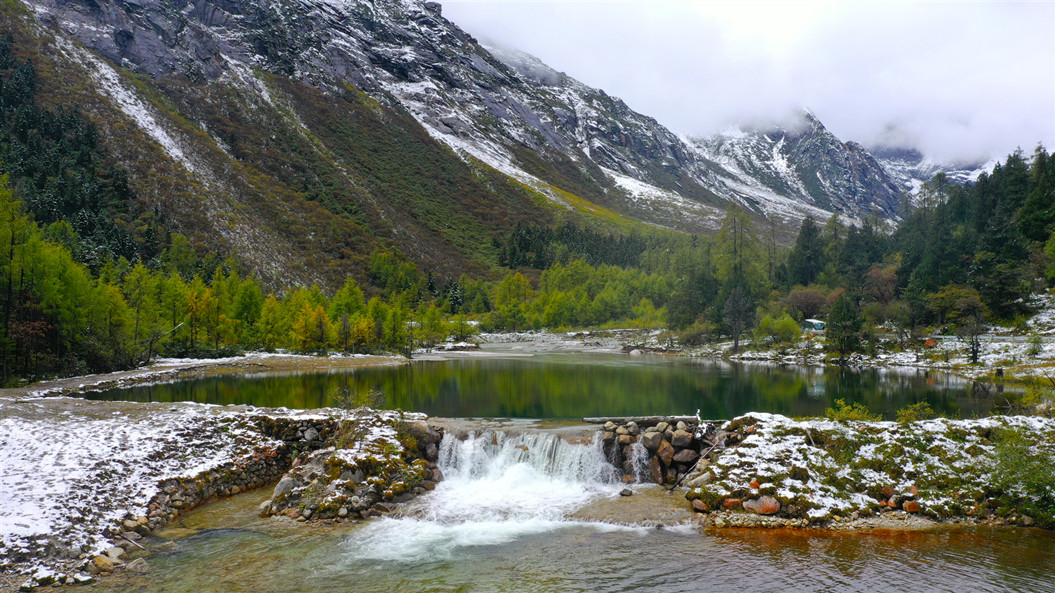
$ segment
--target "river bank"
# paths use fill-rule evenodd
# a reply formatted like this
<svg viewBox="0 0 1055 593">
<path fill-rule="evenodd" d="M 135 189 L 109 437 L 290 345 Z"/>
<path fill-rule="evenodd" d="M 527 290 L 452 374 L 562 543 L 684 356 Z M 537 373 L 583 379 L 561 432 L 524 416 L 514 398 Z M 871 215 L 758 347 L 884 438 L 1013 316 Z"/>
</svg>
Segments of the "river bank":
<svg viewBox="0 0 1055 593">
<path fill-rule="evenodd" d="M 142 385 L 197 379 L 212 376 L 239 375 L 251 375 L 257 373 L 289 373 L 338 371 L 371 366 L 404 364 L 408 361 L 404 357 L 365 355 L 348 355 L 320 356 L 259 352 L 252 352 L 243 355 L 216 359 L 160 358 L 140 368 L 116 372 L 47 380 L 20 387 L 0 389 L 0 398 L 12 398 L 75 395 L 93 391 L 98 391 Z"/>
</svg>

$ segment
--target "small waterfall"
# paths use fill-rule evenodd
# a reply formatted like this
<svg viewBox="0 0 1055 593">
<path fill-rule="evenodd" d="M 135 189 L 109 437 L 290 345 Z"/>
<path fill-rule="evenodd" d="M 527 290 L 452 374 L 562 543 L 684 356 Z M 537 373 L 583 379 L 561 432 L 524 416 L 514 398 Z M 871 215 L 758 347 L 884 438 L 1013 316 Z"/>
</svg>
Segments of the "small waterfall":
<svg viewBox="0 0 1055 593">
<path fill-rule="evenodd" d="M 638 482 L 646 482 L 651 480 L 649 472 L 649 452 L 639 440 L 631 446 L 631 455 L 629 460 L 631 464 L 632 473 Z"/>
<path fill-rule="evenodd" d="M 524 537 L 585 524 L 568 518 L 569 514 L 600 498 L 617 498 L 621 489 L 620 472 L 606 460 L 599 435 L 588 442 L 576 443 L 545 432 L 519 434 L 487 431 L 459 440 L 448 433 L 440 443 L 438 464 L 445 477 L 434 491 L 408 504 L 401 517 L 373 521 L 358 532 L 349 545 L 350 555 L 363 559 L 404 559 L 426 555 L 431 558 L 452 556 L 459 550 L 484 545 L 497 545 Z M 624 528 L 591 523 L 594 529 L 607 530 Z"/>
<path fill-rule="evenodd" d="M 538 433 L 514 434 L 487 431 L 479 435 L 470 432 L 468 439 L 460 440 L 449 434 L 445 435 L 440 445 L 439 465 L 447 479 L 483 479 L 499 475 L 520 464 L 527 466 L 542 476 L 561 481 L 606 484 L 618 482 L 619 472 L 606 459 L 600 438 L 597 434 L 587 443 L 571 443 L 553 434 Z"/>
</svg>

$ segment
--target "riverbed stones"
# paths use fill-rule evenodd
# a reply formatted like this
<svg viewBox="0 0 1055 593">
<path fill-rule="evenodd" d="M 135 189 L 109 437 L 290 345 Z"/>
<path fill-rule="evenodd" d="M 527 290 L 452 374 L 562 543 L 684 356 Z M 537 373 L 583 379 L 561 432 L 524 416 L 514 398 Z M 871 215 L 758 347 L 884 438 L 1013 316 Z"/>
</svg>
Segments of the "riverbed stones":
<svg viewBox="0 0 1055 593">
<path fill-rule="evenodd" d="M 710 471 L 703 471 L 705 472 L 692 474 L 693 477 L 691 477 L 684 482 L 687 488 L 695 488 L 712 483 L 714 476 Z"/>
<path fill-rule="evenodd" d="M 680 478 L 699 478 L 702 474 L 702 468 L 695 468 L 704 446 L 710 450 L 718 444 L 719 432 L 712 423 L 700 428 L 700 433 L 711 437 L 699 439 L 695 437 L 697 426 L 680 420 L 665 421 L 647 417 L 647 422 L 628 421 L 622 425 L 608 420 L 603 426 L 602 445 L 610 463 L 623 470 L 624 475 L 632 475 L 641 470 L 634 460 L 643 455 L 647 465 L 647 475 L 641 478 L 656 483 L 676 484 Z"/>
<path fill-rule="evenodd" d="M 779 512 L 781 508 L 781 503 L 775 498 L 771 496 L 762 496 L 755 499 L 744 500 L 742 504 L 744 510 L 762 515 L 773 515 Z"/>
<path fill-rule="evenodd" d="M 672 461 L 675 454 L 675 450 L 671 443 L 664 440 L 660 444 L 656 451 L 656 455 L 665 466 L 669 466 Z"/>
<path fill-rule="evenodd" d="M 696 461 L 699 456 L 699 453 L 691 449 L 681 449 L 672 458 L 675 463 L 690 464 Z"/>
<path fill-rule="evenodd" d="M 725 498 L 722 503 L 723 508 L 726 510 L 736 510 L 741 509 L 743 505 L 743 500 L 736 498 Z"/>
<path fill-rule="evenodd" d="M 107 555 L 104 554 L 94 557 L 89 568 L 96 573 L 105 573 L 114 571 L 115 561 Z"/>
<path fill-rule="evenodd" d="M 696 499 L 692 500 L 692 504 L 693 508 L 696 512 L 709 512 L 709 506 L 701 500 Z"/>
<path fill-rule="evenodd" d="M 684 448 L 689 447 L 693 439 L 692 433 L 679 429 L 674 432 L 670 443 L 676 448 Z"/>
<path fill-rule="evenodd" d="M 641 440 L 642 445 L 650 452 L 655 452 L 663 441 L 664 439 L 662 432 L 646 432 L 643 436 Z"/>
<path fill-rule="evenodd" d="M 151 567 L 145 559 L 141 558 L 138 558 L 126 564 L 125 570 L 129 572 L 142 574 L 148 572 Z"/>
<path fill-rule="evenodd" d="M 652 482 L 658 484 L 664 483 L 664 472 L 659 458 L 654 456 L 650 458 L 649 465 L 649 476 Z"/>
</svg>

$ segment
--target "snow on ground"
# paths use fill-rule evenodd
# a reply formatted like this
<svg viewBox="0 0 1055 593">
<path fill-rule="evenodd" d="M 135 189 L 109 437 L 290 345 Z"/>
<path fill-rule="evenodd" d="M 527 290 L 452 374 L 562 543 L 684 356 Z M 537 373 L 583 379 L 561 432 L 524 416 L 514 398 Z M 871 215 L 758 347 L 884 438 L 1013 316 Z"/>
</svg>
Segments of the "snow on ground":
<svg viewBox="0 0 1055 593">
<path fill-rule="evenodd" d="M 723 429 L 739 433 L 742 441 L 719 456 L 710 468 L 714 481 L 691 490 L 687 497 L 705 499 L 718 509 L 726 496 L 745 499 L 762 495 L 776 496 L 788 513 L 800 513 L 812 522 L 855 513 L 871 514 L 902 505 L 907 499 L 916 502 L 923 514 L 937 519 L 959 516 L 985 501 L 985 495 L 992 489 L 997 457 L 994 442 L 1002 430 L 1025 434 L 1038 450 L 1055 453 L 1055 419 L 1017 416 L 966 420 L 935 419 L 906 423 L 884 422 L 838 422 L 826 420 L 797 421 L 775 414 L 751 413 L 726 423 Z"/>
<path fill-rule="evenodd" d="M 319 362 L 328 360 L 335 364 L 352 361 L 384 358 L 373 355 L 353 354 L 332 354 L 328 357 L 294 354 L 283 352 L 252 352 L 238 356 L 205 359 L 191 358 L 159 358 L 149 365 L 128 371 L 106 374 L 67 378 L 44 382 L 39 388 L 28 391 L 28 395 L 38 397 L 98 391 L 135 385 L 154 384 L 183 379 L 188 371 L 229 367 L 244 369 L 248 367 L 260 367 L 276 371 L 309 369 L 320 367 Z M 394 361 L 402 361 L 397 357 L 389 357 Z"/>
<path fill-rule="evenodd" d="M 0 474 L 0 566 L 16 558 L 35 557 L 41 561 L 55 557 L 77 557 L 78 553 L 97 553 L 110 546 L 102 534 L 105 529 L 128 514 L 146 516 L 146 505 L 156 493 L 159 482 L 171 478 L 191 478 L 248 455 L 260 448 L 281 444 L 262 435 L 247 417 L 260 412 L 251 408 L 231 408 L 191 403 L 148 404 L 120 402 L 95 402 L 73 398 L 27 398 L 18 400 L 0 399 L 0 456 L 5 460 Z M 318 413 L 294 412 L 268 409 L 268 414 L 318 418 Z"/>
</svg>

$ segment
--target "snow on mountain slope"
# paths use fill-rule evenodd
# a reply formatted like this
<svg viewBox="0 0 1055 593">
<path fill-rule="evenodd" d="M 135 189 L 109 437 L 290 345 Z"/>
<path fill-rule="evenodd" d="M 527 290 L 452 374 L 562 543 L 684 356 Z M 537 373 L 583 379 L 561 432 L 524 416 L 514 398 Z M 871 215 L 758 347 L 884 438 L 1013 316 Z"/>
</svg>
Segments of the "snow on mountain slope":
<svg viewBox="0 0 1055 593">
<path fill-rule="evenodd" d="M 940 163 L 926 157 L 917 150 L 910 148 L 888 147 L 873 147 L 868 150 L 873 154 L 893 181 L 906 193 L 911 196 L 916 196 L 923 185 L 939 172 L 944 172 L 950 181 L 957 184 L 963 184 L 976 181 L 983 172 L 991 172 L 997 161 L 993 160 L 983 163 Z"/>
<path fill-rule="evenodd" d="M 855 142 L 844 143 L 829 132 L 817 118 L 808 112 L 802 112 L 799 120 L 786 126 L 765 130 L 736 130 L 707 138 L 692 139 L 693 144 L 703 157 L 718 164 L 717 181 L 731 193 L 750 201 L 772 201 L 774 196 L 797 203 L 808 205 L 825 212 L 838 212 L 855 219 L 872 212 L 884 218 L 894 218 L 898 216 L 901 191 L 886 174 L 877 161 Z"/>
<path fill-rule="evenodd" d="M 689 231 L 714 231 L 728 202 L 740 203 L 761 217 L 793 230 L 804 217 L 825 218 L 833 211 L 854 218 L 873 212 L 888 218 L 896 218 L 902 191 L 867 152 L 856 144 L 840 142 L 810 115 L 801 130 L 773 130 L 689 141 L 676 135 L 650 117 L 634 112 L 622 101 L 558 72 L 523 52 L 482 44 L 442 16 L 440 4 L 415 0 L 194 0 L 190 1 L 152 0 L 69 2 L 65 0 L 23 0 L 47 26 L 137 74 L 154 78 L 185 77 L 202 85 L 222 80 L 271 105 L 267 87 L 254 72 L 287 78 L 335 94 L 361 91 L 381 104 L 411 116 L 434 138 L 446 144 L 467 162 L 482 162 L 570 209 L 568 195 L 642 221 Z"/>
</svg>

